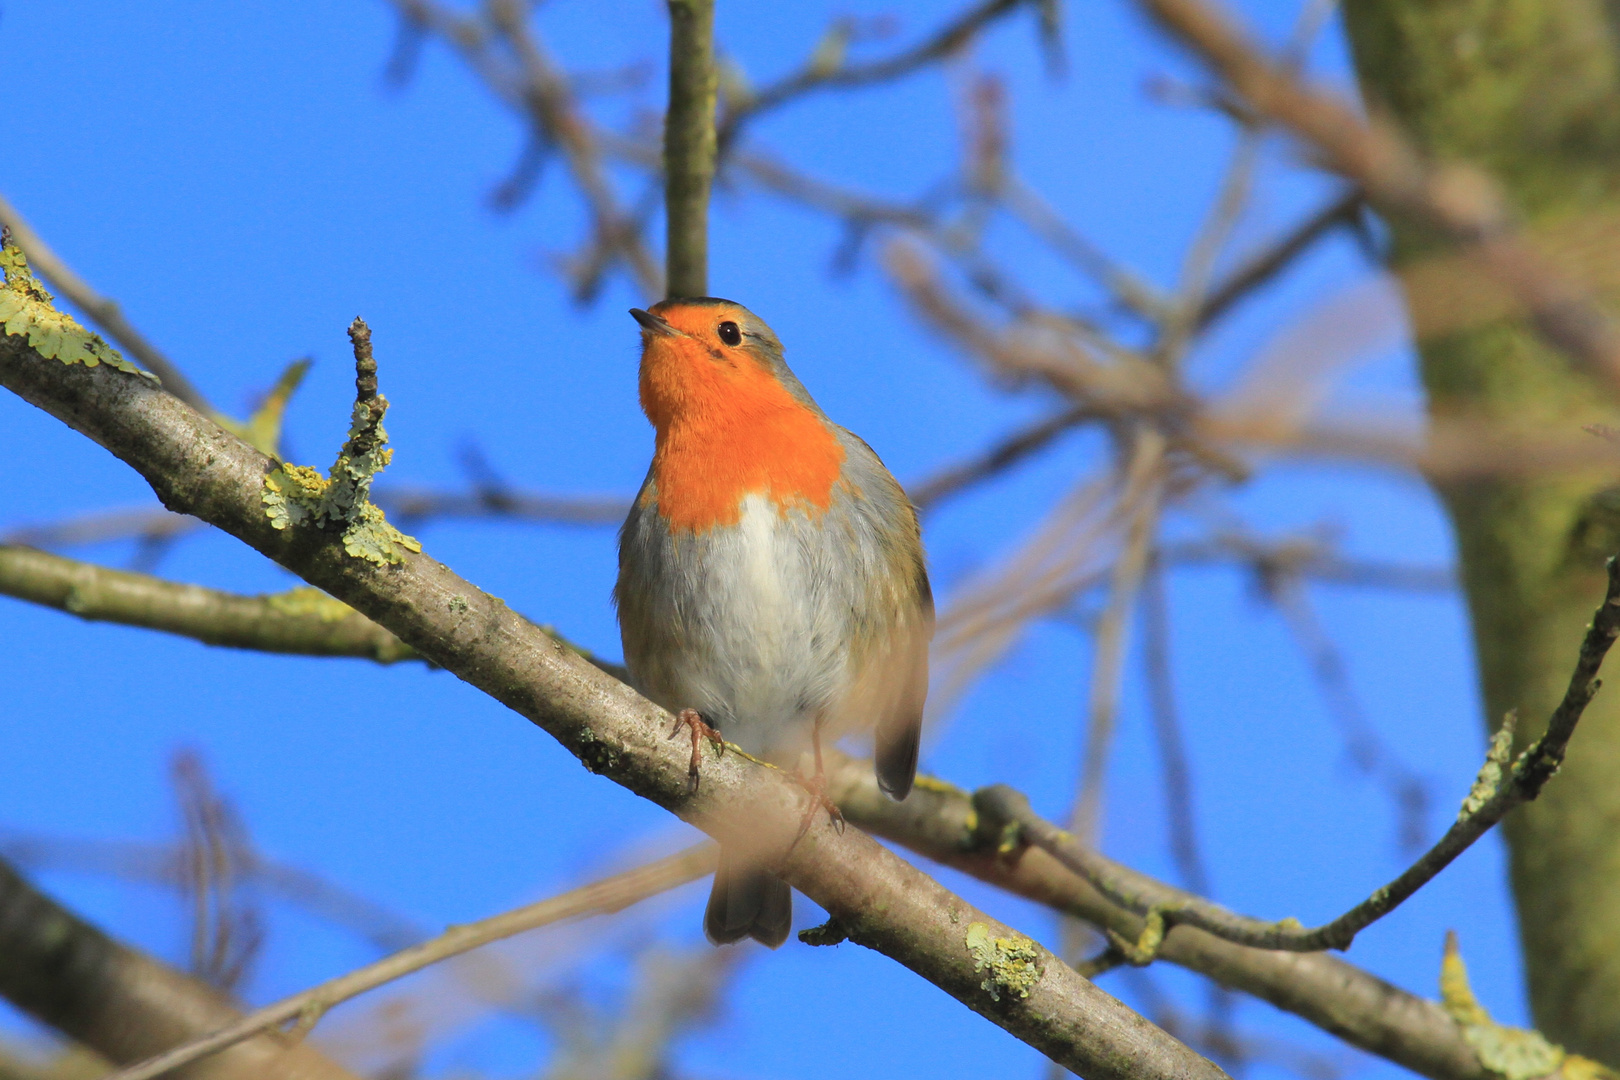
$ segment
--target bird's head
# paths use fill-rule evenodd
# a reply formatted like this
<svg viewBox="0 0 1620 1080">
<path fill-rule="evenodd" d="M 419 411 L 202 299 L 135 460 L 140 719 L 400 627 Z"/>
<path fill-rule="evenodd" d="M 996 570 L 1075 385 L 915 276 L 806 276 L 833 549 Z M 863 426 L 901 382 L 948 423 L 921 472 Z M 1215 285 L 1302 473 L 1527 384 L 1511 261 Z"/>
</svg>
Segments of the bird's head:
<svg viewBox="0 0 1620 1080">
<path fill-rule="evenodd" d="M 783 360 L 782 344 L 766 323 L 740 304 L 717 298 L 667 299 L 648 310 L 630 309 L 643 331 L 640 388 L 643 409 L 660 432 L 679 420 L 723 420 L 729 415 L 742 416 L 783 408 L 805 408 L 820 413 Z"/>
</svg>

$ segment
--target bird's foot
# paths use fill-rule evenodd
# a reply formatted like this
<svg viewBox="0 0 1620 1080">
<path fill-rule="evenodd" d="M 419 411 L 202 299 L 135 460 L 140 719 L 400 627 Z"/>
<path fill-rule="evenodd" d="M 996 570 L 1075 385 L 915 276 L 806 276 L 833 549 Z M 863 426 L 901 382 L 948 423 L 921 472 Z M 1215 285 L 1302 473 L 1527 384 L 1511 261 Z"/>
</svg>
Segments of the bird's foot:
<svg viewBox="0 0 1620 1080">
<path fill-rule="evenodd" d="M 670 734 L 671 739 L 679 735 L 683 726 L 689 728 L 691 741 L 691 755 L 688 774 L 689 790 L 694 794 L 698 789 L 699 783 L 702 739 L 706 739 L 715 745 L 720 753 L 724 753 L 725 743 L 718 730 L 707 723 L 699 712 L 690 708 L 682 710 L 676 717 L 675 725 Z"/>
<path fill-rule="evenodd" d="M 806 835 L 818 810 L 826 810 L 830 823 L 841 835 L 845 825 L 845 819 L 840 810 L 827 793 L 827 786 L 824 774 L 819 771 L 813 776 L 808 778 L 796 771 L 790 774 L 795 782 L 805 790 L 809 799 L 801 820 L 798 832 L 793 842 L 794 846 Z"/>
</svg>

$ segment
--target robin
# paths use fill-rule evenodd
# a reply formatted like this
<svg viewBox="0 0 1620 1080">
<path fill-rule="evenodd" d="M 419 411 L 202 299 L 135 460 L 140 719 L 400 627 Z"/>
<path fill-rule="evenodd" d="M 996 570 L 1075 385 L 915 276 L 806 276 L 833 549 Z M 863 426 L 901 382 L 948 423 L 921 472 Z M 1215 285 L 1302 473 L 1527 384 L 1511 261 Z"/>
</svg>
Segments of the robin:
<svg viewBox="0 0 1620 1080">
<path fill-rule="evenodd" d="M 901 487 L 864 440 L 828 419 L 784 361 L 782 344 L 765 322 L 737 303 L 718 298 L 686 298 L 629 312 L 641 325 L 640 401 L 657 434 L 650 469 L 619 536 L 619 578 L 614 591 L 626 664 L 637 690 L 672 711 L 691 732 L 691 782 L 697 783 L 701 738 L 721 744 L 719 733 L 749 754 L 783 761 L 801 752 L 807 736 L 815 754 L 815 774 L 803 783 L 812 795 L 800 836 L 820 805 L 842 825 L 825 793 L 819 743 L 859 727 L 874 730 L 876 779 L 889 797 L 905 799 L 915 776 L 934 612 L 916 512 Z M 775 949 L 791 930 L 790 887 L 745 857 L 723 848 L 704 919 L 705 934 L 717 946 L 749 937 Z"/>
</svg>

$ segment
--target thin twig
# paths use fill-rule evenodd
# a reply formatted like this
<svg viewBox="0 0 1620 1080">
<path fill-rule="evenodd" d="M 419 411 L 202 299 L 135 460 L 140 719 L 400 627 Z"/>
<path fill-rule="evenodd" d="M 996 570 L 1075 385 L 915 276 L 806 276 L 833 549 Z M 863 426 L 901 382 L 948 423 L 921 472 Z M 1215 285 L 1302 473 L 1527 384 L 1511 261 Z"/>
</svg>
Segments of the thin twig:
<svg viewBox="0 0 1620 1080">
<path fill-rule="evenodd" d="M 1098 416 L 1094 411 L 1086 408 L 1073 408 L 1020 430 L 998 442 L 978 456 L 940 470 L 907 488 L 908 494 L 918 510 L 926 510 L 976 484 L 997 475 L 1043 449 L 1065 432 Z"/>
<path fill-rule="evenodd" d="M 630 499 L 613 496 L 565 496 L 500 487 L 469 492 L 447 492 L 400 486 L 373 489 L 372 501 L 403 526 L 433 519 L 497 519 L 580 526 L 619 525 L 630 508 Z"/>
<path fill-rule="evenodd" d="M 1351 189 L 1325 206 L 1268 247 L 1252 256 L 1210 288 L 1204 297 L 1194 321 L 1195 328 L 1201 330 L 1209 327 L 1241 300 L 1272 280 L 1318 241 L 1337 228 L 1354 221 L 1366 202 L 1359 189 Z"/>
<path fill-rule="evenodd" d="M 816 90 L 839 88 L 845 89 L 890 82 L 956 53 L 986 27 L 1030 0 L 984 0 L 943 26 L 920 43 L 889 58 L 856 65 L 842 63 L 842 41 L 830 39 L 831 49 L 814 57 L 803 69 L 747 96 L 727 111 L 719 126 L 719 146 L 729 148 L 745 124 L 763 114 Z"/>
<path fill-rule="evenodd" d="M 672 856 L 500 915 L 454 927 L 440 936 L 255 1011 L 236 1023 L 114 1074 L 106 1080 L 149 1080 L 291 1020 L 297 1020 L 295 1035 L 305 1035 L 331 1007 L 431 965 L 489 943 L 567 919 L 612 913 L 713 871 L 718 849 L 707 841 Z"/>
<path fill-rule="evenodd" d="M 205 415 L 216 416 L 213 407 L 177 366 L 148 341 L 126 318 L 117 302 L 98 293 L 54 251 L 5 197 L 0 194 L 0 224 L 9 229 L 15 241 L 27 256 L 31 267 L 46 278 L 54 287 L 121 346 L 143 367 L 158 377 L 164 388 Z"/>
<path fill-rule="evenodd" d="M 1139 0 L 1142 7 L 1221 76 L 1255 113 L 1286 128 L 1321 152 L 1324 165 L 1359 185 L 1372 202 L 1392 212 L 1419 218 L 1463 245 L 1476 257 L 1478 265 L 1513 294 L 1543 337 L 1597 377 L 1620 390 L 1620 332 L 1594 302 L 1588 290 L 1535 251 L 1520 232 L 1499 186 L 1484 173 L 1463 165 L 1428 166 L 1412 146 L 1387 124 L 1368 123 L 1346 100 L 1301 83 L 1287 65 L 1273 62 L 1217 7 L 1202 0 Z"/>
<path fill-rule="evenodd" d="M 1191 970 L 1299 1016 L 1340 1039 L 1435 1080 L 1493 1080 L 1459 1030 L 1439 1004 L 1405 991 L 1331 954 L 1280 952 L 1239 946 L 1187 925 L 1168 931 L 1157 958 Z M 1081 917 L 1130 941 L 1140 936 L 1145 920 L 1111 900 L 1039 848 L 1007 845 L 1016 838 L 991 832 L 996 823 L 980 816 L 971 793 L 934 778 L 922 778 L 904 803 L 894 803 L 879 790 L 869 763 L 834 752 L 828 754 L 829 791 L 850 822 L 913 851 L 1066 915 Z M 1190 897 L 1188 893 L 1099 855 L 1112 871 L 1140 890 L 1157 889 L 1172 897 Z"/>
<path fill-rule="evenodd" d="M 1352 763 L 1361 773 L 1382 782 L 1397 811 L 1399 850 L 1408 855 L 1421 849 L 1425 835 L 1429 794 L 1424 779 L 1397 758 L 1369 721 L 1354 691 L 1343 656 L 1317 615 L 1301 580 L 1281 576 L 1265 583 L 1266 595 L 1278 608 L 1303 653 L 1322 692 L 1330 715 L 1339 727 Z"/>
<path fill-rule="evenodd" d="M 1175 697 L 1174 677 L 1170 654 L 1169 608 L 1162 558 L 1156 558 L 1144 579 L 1142 591 L 1143 653 L 1151 722 L 1161 762 L 1167 821 L 1169 849 L 1183 885 L 1194 894 L 1212 896 L 1211 884 L 1198 841 L 1196 815 L 1193 804 L 1191 772 Z"/>
<path fill-rule="evenodd" d="M 1071 829 L 1094 847 L 1099 836 L 1104 786 L 1122 689 L 1128 625 L 1148 563 L 1164 495 L 1162 469 L 1165 441 L 1157 429 L 1145 428 L 1137 434 L 1119 503 L 1129 515 L 1122 549 L 1111 571 L 1108 601 L 1096 627 L 1094 657 L 1089 685 L 1085 746 L 1076 799 L 1070 815 Z"/>
<path fill-rule="evenodd" d="M 1169 848 L 1183 886 L 1197 895 L 1213 897 L 1213 887 L 1200 847 L 1192 791 L 1192 775 L 1175 694 L 1175 680 L 1170 651 L 1170 609 L 1162 558 L 1156 552 L 1144 579 L 1142 589 L 1143 661 L 1151 724 L 1160 756 Z M 1210 981 L 1207 985 L 1207 1013 L 1203 1032 L 1207 1045 L 1225 1050 L 1216 1057 L 1226 1062 L 1239 1057 L 1243 1042 L 1234 1031 L 1235 998 L 1232 989 Z M 1109 947 L 1123 952 L 1111 942 Z"/>
<path fill-rule="evenodd" d="M 993 832 L 1000 821 L 1017 828 L 1021 836 L 1091 883 L 1109 899 L 1156 922 L 1159 940 L 1168 927 L 1185 923 L 1235 943 L 1259 948 L 1304 952 L 1348 948 L 1356 934 L 1396 908 L 1440 872 L 1514 808 L 1533 799 L 1561 765 L 1569 741 L 1584 710 L 1599 689 L 1598 669 L 1620 630 L 1620 559 L 1611 558 L 1608 563 L 1608 589 L 1582 641 L 1577 662 L 1564 696 L 1549 721 L 1546 732 L 1515 759 L 1512 755 L 1513 717 L 1507 719 L 1493 740 L 1491 751 L 1457 820 L 1442 838 L 1403 873 L 1333 921 L 1308 930 L 1293 919 L 1270 923 L 1238 914 L 1205 900 L 1127 880 L 1088 846 L 1034 814 L 1025 795 L 999 784 L 975 794 L 975 803 Z"/>
<path fill-rule="evenodd" d="M 173 888 L 184 888 L 186 854 L 181 845 L 123 840 L 73 838 L 0 829 L 0 857 L 24 867 L 111 876 L 119 880 Z M 300 907 L 308 913 L 358 935 L 382 951 L 397 951 L 428 936 L 415 923 L 375 902 L 303 868 L 271 859 L 251 850 L 237 871 L 259 890 Z"/>
<path fill-rule="evenodd" d="M 0 543 L 43 548 L 75 547 L 131 538 L 145 541 L 174 539 L 191 532 L 205 528 L 205 524 L 190 516 L 171 512 L 160 507 L 136 508 L 93 512 L 54 523 L 18 526 L 0 536 Z"/>
<path fill-rule="evenodd" d="M 1218 194 L 1186 253 L 1174 304 L 1160 326 L 1152 354 L 1163 363 L 1179 366 L 1191 338 L 1199 329 L 1199 319 L 1217 260 L 1247 207 L 1262 144 L 1262 132 L 1252 127 L 1245 127 L 1240 132 Z"/>
<path fill-rule="evenodd" d="M 497 98 L 528 121 L 535 140 L 559 149 L 591 215 L 593 244 L 604 251 L 622 255 L 641 291 L 649 297 L 663 294 L 662 275 L 631 218 L 622 211 L 604 168 L 597 131 L 580 109 L 565 76 L 557 70 L 528 23 L 526 5 L 517 0 L 493 0 L 488 5 L 489 23 L 459 14 L 431 0 L 390 0 L 405 26 L 414 28 L 413 33 L 432 33 L 446 40 Z M 583 298 L 593 295 L 599 283 L 594 274 L 575 281 L 575 296 Z M 513 57 L 506 63 L 494 48 L 497 40 L 505 40 Z"/>
<path fill-rule="evenodd" d="M 667 231 L 666 260 L 666 294 L 670 297 L 698 297 L 708 295 L 708 208 L 716 158 L 715 112 L 717 81 L 713 36 L 714 0 L 669 0 L 670 32 L 670 74 L 668 107 L 664 128 L 665 203 Z"/>
</svg>

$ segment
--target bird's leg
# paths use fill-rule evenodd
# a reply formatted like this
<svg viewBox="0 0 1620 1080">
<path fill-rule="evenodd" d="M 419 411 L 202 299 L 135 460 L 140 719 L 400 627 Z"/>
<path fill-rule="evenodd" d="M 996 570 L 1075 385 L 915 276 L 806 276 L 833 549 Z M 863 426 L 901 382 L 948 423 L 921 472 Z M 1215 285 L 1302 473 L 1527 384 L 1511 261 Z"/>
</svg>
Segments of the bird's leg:
<svg viewBox="0 0 1620 1080">
<path fill-rule="evenodd" d="M 820 742 L 821 719 L 818 715 L 812 729 L 812 740 L 815 770 L 814 775 L 808 779 L 798 772 L 793 773 L 794 780 L 809 794 L 809 802 L 804 812 L 794 845 L 806 834 L 818 809 L 827 811 L 830 823 L 841 833 L 846 822 L 840 810 L 828 795 Z"/>
<path fill-rule="evenodd" d="M 709 724 L 697 710 L 686 707 L 677 716 L 670 737 L 673 738 L 679 735 L 683 725 L 689 728 L 691 740 L 691 755 L 688 774 L 690 791 L 696 793 L 699 783 L 701 752 L 701 741 L 706 738 L 715 745 L 722 755 L 724 751 L 724 741 L 717 729 Z"/>
</svg>

